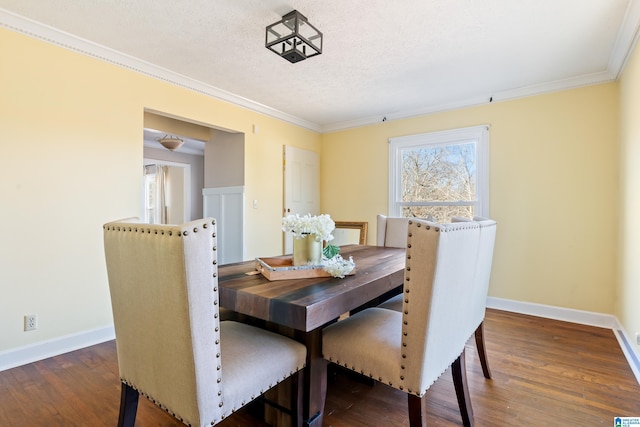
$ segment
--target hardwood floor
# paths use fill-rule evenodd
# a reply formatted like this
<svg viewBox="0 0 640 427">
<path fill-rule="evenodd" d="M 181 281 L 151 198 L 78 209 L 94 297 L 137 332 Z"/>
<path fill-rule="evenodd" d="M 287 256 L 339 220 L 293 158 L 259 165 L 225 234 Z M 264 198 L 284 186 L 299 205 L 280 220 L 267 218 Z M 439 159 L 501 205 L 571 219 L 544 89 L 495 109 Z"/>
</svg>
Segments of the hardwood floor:
<svg viewBox="0 0 640 427">
<path fill-rule="evenodd" d="M 467 352 L 467 370 L 476 426 L 612 426 L 614 416 L 640 416 L 640 387 L 625 359 L 611 330 L 492 310 L 488 310 L 484 328 L 493 380 L 484 380 L 473 342 L 469 342 Z M 120 391 L 114 341 L 84 349 L 13 369 L 0 372 L 0 427 L 44 426 L 115 426 L 117 421 Z M 371 386 L 355 377 L 339 371 L 329 376 L 324 427 L 367 426 L 408 426 L 405 394 L 380 384 Z M 428 392 L 428 424 L 432 426 L 460 426 L 461 422 L 450 372 L 446 371 Z M 182 426 L 179 422 L 141 397 L 136 426 Z M 218 425 L 223 427 L 246 426 L 267 426 L 251 417 L 246 411 L 240 411 Z"/>
</svg>

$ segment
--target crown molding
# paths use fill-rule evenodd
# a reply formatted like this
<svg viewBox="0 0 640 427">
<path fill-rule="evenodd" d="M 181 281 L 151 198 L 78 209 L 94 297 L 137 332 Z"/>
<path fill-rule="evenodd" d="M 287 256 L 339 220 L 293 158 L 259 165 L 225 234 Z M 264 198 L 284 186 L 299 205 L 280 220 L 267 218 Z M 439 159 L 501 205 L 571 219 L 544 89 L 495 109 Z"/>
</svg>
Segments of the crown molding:
<svg viewBox="0 0 640 427">
<path fill-rule="evenodd" d="M 640 16 L 640 0 L 630 0 L 616 41 L 611 55 L 609 59 L 608 70 L 615 75 L 615 79 L 619 78 L 635 48 L 640 34 L 639 30 Z"/>
<path fill-rule="evenodd" d="M 240 96 L 234 94 L 136 58 L 35 21 L 29 19 L 0 8 L 0 27 L 91 57 L 157 79 L 257 112 L 320 133 L 319 125 Z"/>
<path fill-rule="evenodd" d="M 409 110 L 379 115 L 348 121 L 321 126 L 321 132 L 326 133 L 338 131 L 395 120 L 402 119 L 480 105 L 492 102 L 510 100 L 537 95 L 615 81 L 619 78 L 634 50 L 640 36 L 639 26 L 640 22 L 640 0 L 629 0 L 625 15 L 605 71 L 590 74 L 546 83 L 493 93 L 488 93 L 482 97 L 471 98 L 450 103 L 442 104 L 436 104 L 415 110 Z"/>
<path fill-rule="evenodd" d="M 480 98 L 474 98 L 461 101 L 444 104 L 436 104 L 418 109 L 401 111 L 380 115 L 371 116 L 359 119 L 326 125 L 322 127 L 322 133 L 327 133 L 376 124 L 381 124 L 390 121 L 409 118 L 441 112 L 478 105 L 488 102 L 489 97 L 484 97 Z"/>
<path fill-rule="evenodd" d="M 327 133 L 396 120 L 404 119 L 486 104 L 493 102 L 510 100 L 559 91 L 614 81 L 618 73 L 605 71 L 597 73 L 535 85 L 499 92 L 489 93 L 484 96 L 443 104 L 436 104 L 419 109 L 396 112 L 383 115 L 377 115 L 351 121 L 347 121 L 323 126 L 320 132 Z"/>
</svg>

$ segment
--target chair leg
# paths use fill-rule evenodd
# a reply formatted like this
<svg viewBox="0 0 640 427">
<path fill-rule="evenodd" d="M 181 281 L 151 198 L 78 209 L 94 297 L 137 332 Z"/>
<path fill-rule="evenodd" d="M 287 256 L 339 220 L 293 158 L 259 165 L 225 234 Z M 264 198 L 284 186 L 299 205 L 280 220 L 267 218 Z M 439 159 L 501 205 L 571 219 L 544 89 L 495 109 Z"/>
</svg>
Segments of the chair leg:
<svg viewBox="0 0 640 427">
<path fill-rule="evenodd" d="M 473 414 L 467 380 L 466 374 L 465 353 L 464 348 L 461 354 L 452 364 L 451 367 L 454 385 L 458 402 L 463 424 L 466 427 L 473 427 Z"/>
<path fill-rule="evenodd" d="M 291 398 L 290 404 L 291 424 L 292 427 L 302 427 L 303 423 L 303 402 L 304 392 L 302 384 L 304 384 L 303 371 L 305 370 L 300 370 L 295 374 L 291 376 L 291 390 L 290 394 Z"/>
<path fill-rule="evenodd" d="M 121 392 L 120 409 L 118 423 L 118 427 L 134 427 L 139 397 L 139 392 L 128 385 L 124 383 L 121 383 Z"/>
<path fill-rule="evenodd" d="M 491 374 L 490 369 L 488 365 L 488 361 L 486 351 L 484 336 L 483 325 L 482 321 L 475 332 L 475 340 L 477 349 L 483 372 L 485 379 L 491 379 Z"/>
<path fill-rule="evenodd" d="M 422 398 L 412 394 L 408 394 L 408 406 L 410 427 L 426 427 L 426 393 Z"/>
</svg>

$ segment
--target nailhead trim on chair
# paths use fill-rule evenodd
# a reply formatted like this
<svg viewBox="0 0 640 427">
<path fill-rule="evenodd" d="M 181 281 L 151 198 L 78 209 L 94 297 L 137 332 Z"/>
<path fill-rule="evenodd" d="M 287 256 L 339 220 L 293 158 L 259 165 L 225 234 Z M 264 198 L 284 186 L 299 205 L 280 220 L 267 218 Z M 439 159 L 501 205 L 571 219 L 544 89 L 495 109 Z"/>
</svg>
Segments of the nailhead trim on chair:
<svg viewBox="0 0 640 427">
<path fill-rule="evenodd" d="M 412 259 L 410 248 L 411 250 L 411 242 L 412 232 L 408 231 L 407 255 L 406 278 L 404 287 L 404 291 L 406 295 L 405 301 L 405 306 L 408 306 L 410 302 L 409 296 L 410 292 L 410 279 L 409 275 L 411 271 L 411 267 L 408 262 Z M 441 232 L 452 231 L 477 227 L 472 223 L 462 223 L 452 223 L 455 225 L 444 228 L 434 226 L 433 228 L 435 232 Z M 404 327 L 409 325 L 406 316 L 409 314 L 407 309 L 403 309 L 403 338 L 402 347 L 407 348 L 407 342 L 403 340 L 408 337 L 408 333 Z M 421 392 L 407 389 L 408 393 L 421 397 L 426 393 L 430 385 L 429 385 Z M 428 225 L 424 225 L 426 230 L 431 230 L 432 226 Z M 407 354 L 403 352 L 402 356 L 403 360 L 407 358 Z M 438 377 L 442 376 L 447 371 L 442 371 Z M 421 228 L 423 224 L 417 223 L 417 227 Z M 401 365 L 401 370 L 405 370 L 405 365 Z M 400 380 L 404 381 L 404 376 L 400 375 Z M 413 224 L 414 221 L 410 220 L 409 225 Z M 400 386 L 400 390 L 403 390 L 402 386 Z"/>
<path fill-rule="evenodd" d="M 183 417 L 157 400 L 152 396 L 137 387 L 128 380 L 121 378 L 121 382 L 136 390 L 140 394 L 170 415 L 189 426 L 192 426 Z M 150 234 L 156 234 L 165 235 L 165 230 L 159 230 L 151 226 L 135 226 L 137 227 L 113 225 L 111 226 L 105 226 L 104 229 L 108 231 L 136 232 Z M 177 237 L 185 237 L 189 235 L 189 230 L 177 233 Z M 209 227 L 209 223 L 203 223 L 201 228 L 206 229 Z M 211 265 L 217 265 L 217 260 L 214 255 Z M 195 233 L 199 232 L 199 227 L 195 227 L 191 230 Z M 173 229 L 166 232 L 169 236 L 173 236 Z M 211 420 L 211 425 L 214 425 L 221 420 Z M 222 398 L 222 391 L 218 389 L 218 396 Z M 212 248 L 213 252 L 217 251 L 217 247 L 215 244 Z M 217 296 L 214 300 L 214 305 L 218 305 Z M 215 313 L 213 318 L 218 319 L 219 317 L 218 313 Z M 213 287 L 214 294 L 217 293 L 217 287 Z M 215 226 L 216 221 L 212 219 L 211 224 Z M 211 234 L 213 238 L 217 237 L 215 232 Z M 214 329 L 219 333 L 219 325 Z M 221 383 L 221 378 L 217 378 L 217 383 Z M 223 407 L 223 401 L 220 401 L 219 406 Z M 220 358 L 220 353 L 218 352 L 215 357 Z M 213 278 L 217 277 L 217 273 L 213 273 Z M 220 365 L 216 368 L 220 372 Z M 219 340 L 216 340 L 216 344 L 219 345 Z M 224 414 L 221 419 L 224 419 Z"/>
<path fill-rule="evenodd" d="M 217 258 L 214 253 L 218 250 L 214 239 L 214 244 L 211 249 L 214 254 L 212 261 L 212 265 L 215 266 L 217 265 Z M 217 395 L 220 399 L 219 404 L 220 409 L 224 404 L 222 389 L 217 390 Z M 217 286 L 213 287 L 214 298 L 213 305 L 218 306 Z M 218 373 L 218 378 L 216 379 L 216 383 L 219 384 L 221 383 L 220 371 L 221 371 L 221 366 L 219 363 L 216 368 L 216 370 Z M 220 354 L 221 356 L 219 345 L 220 341 L 216 338 L 215 343 L 218 347 L 218 351 L 216 353 L 216 359 L 220 359 Z M 221 421 L 225 418 L 225 414 L 223 413 L 220 420 L 213 419 L 211 422 L 212 426 Z M 217 311 L 214 315 L 214 319 L 219 319 L 219 315 Z M 211 277 L 215 279 L 217 276 L 217 272 L 214 272 Z M 215 332 L 218 333 L 219 331 L 219 323 L 215 328 Z M 212 238 L 216 238 L 215 229 L 212 233 Z M 211 223 L 214 227 L 216 223 L 214 219 Z M 208 224 L 204 224 L 203 228 L 208 228 Z"/>
<path fill-rule="evenodd" d="M 158 401 L 152 396 L 145 392 L 141 390 L 129 381 L 123 378 L 120 378 L 121 382 L 125 384 L 135 390 L 141 395 L 146 398 L 153 403 L 158 407 L 175 418 L 184 423 L 188 426 L 191 426 L 191 424 L 187 423 L 184 418 L 177 414 L 169 408 L 164 405 Z"/>
<path fill-rule="evenodd" d="M 408 326 L 408 321 L 406 317 L 409 313 L 408 308 L 410 302 L 409 297 L 411 276 L 410 278 L 411 268 L 409 263 L 411 259 L 411 238 L 413 237 L 412 232 L 408 231 L 407 248 L 406 254 L 407 260 L 404 289 L 405 289 L 405 294 L 403 315 L 402 346 L 402 359 L 407 359 L 406 349 L 407 345 L 406 339 L 408 338 L 408 333 L 405 327 Z M 401 364 L 401 371 L 405 371 L 406 367 L 404 364 Z M 400 381 L 404 381 L 404 375 L 400 374 Z M 411 219 L 407 224 L 411 225 L 414 223 Z M 418 227 L 422 227 L 420 223 L 417 223 Z M 403 390 L 402 385 L 399 390 Z M 411 394 L 411 389 L 407 391 Z M 429 229 L 430 225 L 425 228 Z"/>
<path fill-rule="evenodd" d="M 149 394 L 141 390 L 126 379 L 121 378 L 121 382 L 136 390 L 138 393 L 181 422 L 191 427 L 191 426 L 183 417 L 164 405 Z M 158 230 L 152 227 L 133 227 L 115 226 L 107 227 L 103 227 L 109 231 L 137 232 L 151 234 L 152 230 L 154 234 L 158 234 Z M 283 374 L 283 378 L 269 385 L 266 389 L 271 389 L 294 373 L 306 367 L 306 362 L 300 367 L 296 367 L 296 370 L 291 372 L 289 376 Z M 231 410 L 222 414 L 220 419 L 211 420 L 210 425 L 213 426 L 235 412 L 239 408 L 232 408 Z M 222 390 L 218 390 L 217 395 L 221 400 L 219 402 L 219 407 L 224 407 L 223 394 Z M 218 287 L 214 285 L 213 290 L 215 296 L 213 304 L 218 306 L 218 299 L 217 295 Z M 186 237 L 190 233 L 186 230 L 182 232 L 178 232 L 178 237 Z M 215 357 L 220 360 L 221 356 L 218 346 L 218 351 Z M 217 265 L 217 260 L 215 255 L 211 265 Z M 207 223 L 203 223 L 202 228 L 207 229 L 210 225 Z M 196 234 L 200 229 L 195 226 L 192 231 Z M 214 312 L 214 318 L 219 320 L 219 314 Z M 221 341 L 217 338 L 214 343 L 219 346 Z M 219 376 L 215 383 L 220 384 L 222 380 Z M 219 325 L 215 327 L 215 333 L 220 331 Z M 221 371 L 221 365 L 217 365 L 217 373 Z M 213 252 L 217 251 L 217 247 L 215 244 L 212 248 Z M 173 237 L 173 231 L 168 231 L 167 234 Z M 258 396 L 252 395 L 250 400 L 253 400 Z M 259 394 L 264 394 L 265 390 L 261 389 Z M 165 234 L 165 230 L 160 230 L 161 235 Z M 213 273 L 213 278 L 217 278 L 217 273 Z M 211 237 L 216 238 L 215 231 Z M 215 225 L 215 219 L 210 224 Z M 242 407 L 246 403 L 242 402 Z"/>
</svg>

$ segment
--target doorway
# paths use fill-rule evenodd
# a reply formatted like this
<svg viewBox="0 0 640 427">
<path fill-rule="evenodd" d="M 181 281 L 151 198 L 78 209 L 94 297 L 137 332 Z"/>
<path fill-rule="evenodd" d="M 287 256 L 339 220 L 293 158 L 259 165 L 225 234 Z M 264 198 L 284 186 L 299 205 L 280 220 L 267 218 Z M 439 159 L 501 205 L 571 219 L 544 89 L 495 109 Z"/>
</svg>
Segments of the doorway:
<svg viewBox="0 0 640 427">
<path fill-rule="evenodd" d="M 168 166 L 168 175 L 175 177 L 167 202 L 177 206 L 184 206 L 184 212 L 181 216 L 177 209 L 171 212 L 171 206 L 167 208 L 166 220 L 173 224 L 177 224 L 205 217 L 214 217 L 217 221 L 217 235 L 218 259 L 219 263 L 230 263 L 244 260 L 244 134 L 227 129 L 222 129 L 155 111 L 145 111 L 144 120 L 144 152 L 145 164 Z M 170 150 L 160 145 L 158 141 L 165 133 L 183 140 L 184 144 L 176 149 Z M 158 201 L 161 193 L 156 193 L 155 197 L 144 199 L 143 213 L 153 201 Z M 179 195 L 184 195 L 182 203 Z M 180 176 L 185 179 L 181 184 Z M 153 186 L 149 183 L 145 188 Z M 178 219 L 184 217 L 183 222 Z"/>
</svg>

